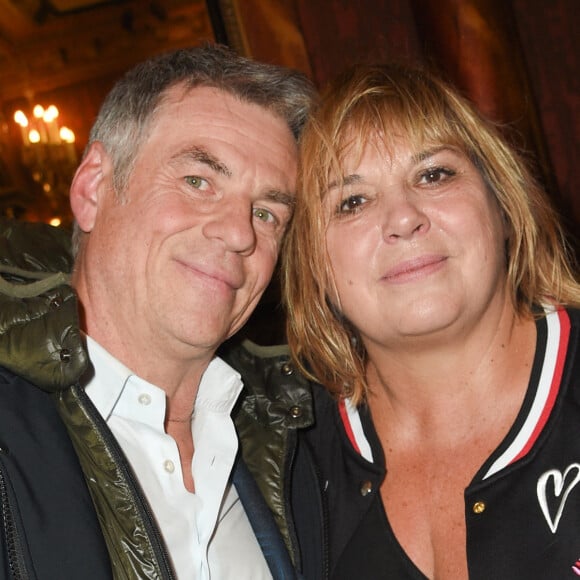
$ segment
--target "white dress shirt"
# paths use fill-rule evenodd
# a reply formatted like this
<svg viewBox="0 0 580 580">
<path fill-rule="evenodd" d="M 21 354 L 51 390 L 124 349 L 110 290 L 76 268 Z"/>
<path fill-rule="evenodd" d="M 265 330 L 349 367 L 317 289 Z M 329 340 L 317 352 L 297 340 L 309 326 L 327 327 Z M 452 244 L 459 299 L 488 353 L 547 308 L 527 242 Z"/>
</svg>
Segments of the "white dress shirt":
<svg viewBox="0 0 580 580">
<path fill-rule="evenodd" d="M 272 578 L 235 488 L 229 481 L 238 446 L 238 440 L 230 414 L 242 388 L 240 376 L 220 358 L 214 358 L 203 375 L 195 403 L 195 411 L 192 418 L 192 432 L 195 450 L 191 469 L 195 485 L 195 493 L 190 493 L 184 486 L 178 448 L 173 438 L 165 433 L 166 396 L 164 391 L 138 377 L 93 340 L 87 337 L 88 351 L 95 373 L 86 386 L 87 393 L 115 436 L 138 478 L 157 521 L 179 579 L 219 580 L 259 580 Z"/>
</svg>

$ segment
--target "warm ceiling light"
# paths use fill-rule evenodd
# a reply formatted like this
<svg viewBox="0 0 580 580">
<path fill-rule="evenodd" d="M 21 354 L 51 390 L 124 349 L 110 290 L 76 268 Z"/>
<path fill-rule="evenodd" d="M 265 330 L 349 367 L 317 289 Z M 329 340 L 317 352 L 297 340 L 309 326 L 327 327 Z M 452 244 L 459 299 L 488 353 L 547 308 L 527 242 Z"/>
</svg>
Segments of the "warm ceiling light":
<svg viewBox="0 0 580 580">
<path fill-rule="evenodd" d="M 41 138 L 40 135 L 39 131 L 35 129 L 34 129 L 29 132 L 28 137 L 30 143 L 39 143 Z"/>
<path fill-rule="evenodd" d="M 59 133 L 60 138 L 63 142 L 68 143 L 74 143 L 75 141 L 75 135 L 73 131 L 68 128 L 64 126 L 60 128 Z"/>
<path fill-rule="evenodd" d="M 14 114 L 14 120 L 19 126 L 23 127 L 27 127 L 29 123 L 27 118 L 23 111 L 19 110 L 17 110 Z"/>
<path fill-rule="evenodd" d="M 44 112 L 42 117 L 45 122 L 49 123 L 53 121 L 59 116 L 59 112 L 58 109 L 55 105 L 50 105 Z"/>
</svg>

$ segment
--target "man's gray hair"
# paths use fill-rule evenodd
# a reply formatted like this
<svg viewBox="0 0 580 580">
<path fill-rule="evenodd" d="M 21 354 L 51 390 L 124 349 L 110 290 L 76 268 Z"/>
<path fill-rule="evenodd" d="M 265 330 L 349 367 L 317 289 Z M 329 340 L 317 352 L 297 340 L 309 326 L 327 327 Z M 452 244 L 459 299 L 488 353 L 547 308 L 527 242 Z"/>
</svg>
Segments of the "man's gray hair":
<svg viewBox="0 0 580 580">
<path fill-rule="evenodd" d="M 258 62 L 238 55 L 224 46 L 208 44 L 201 46 L 162 54 L 138 65 L 126 73 L 116 84 L 106 98 L 89 135 L 89 145 L 95 141 L 101 141 L 112 160 L 114 171 L 114 188 L 120 196 L 125 188 L 145 132 L 167 91 L 176 85 L 182 85 L 187 89 L 203 86 L 213 87 L 229 93 L 247 102 L 258 105 L 281 117 L 297 139 L 306 120 L 314 92 L 313 87 L 309 80 L 299 72 L 280 66 Z"/>
</svg>

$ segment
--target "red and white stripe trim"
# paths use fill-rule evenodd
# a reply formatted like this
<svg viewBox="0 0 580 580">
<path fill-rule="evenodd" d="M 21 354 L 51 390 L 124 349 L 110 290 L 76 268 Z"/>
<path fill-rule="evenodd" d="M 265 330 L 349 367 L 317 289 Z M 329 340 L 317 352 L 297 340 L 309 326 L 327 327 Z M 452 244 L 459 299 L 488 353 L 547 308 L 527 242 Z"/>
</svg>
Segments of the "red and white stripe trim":
<svg viewBox="0 0 580 580">
<path fill-rule="evenodd" d="M 372 463 L 373 459 L 372 451 L 363 429 L 357 408 L 351 403 L 349 398 L 339 400 L 339 411 L 347 435 L 353 447 L 363 458 Z"/>
<path fill-rule="evenodd" d="M 510 445 L 492 465 L 483 478 L 488 478 L 509 465 L 524 457 L 532 448 L 546 424 L 551 413 L 560 389 L 564 364 L 570 335 L 570 322 L 569 317 L 565 310 L 549 310 L 546 317 L 547 329 L 546 350 L 536 393 L 527 417 L 522 426 Z"/>
</svg>

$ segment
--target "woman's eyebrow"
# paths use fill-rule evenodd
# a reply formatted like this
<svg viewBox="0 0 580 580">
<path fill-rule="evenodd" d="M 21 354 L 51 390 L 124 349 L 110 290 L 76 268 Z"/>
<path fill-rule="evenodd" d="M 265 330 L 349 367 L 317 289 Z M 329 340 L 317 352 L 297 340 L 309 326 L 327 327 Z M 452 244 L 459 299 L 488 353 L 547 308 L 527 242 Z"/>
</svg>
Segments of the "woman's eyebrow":
<svg viewBox="0 0 580 580">
<path fill-rule="evenodd" d="M 443 151 L 449 151 L 456 154 L 460 151 L 458 149 L 449 145 L 441 145 L 436 147 L 430 148 L 415 154 L 411 158 L 413 162 L 417 163 L 425 160 Z"/>
<path fill-rule="evenodd" d="M 343 187 L 362 182 L 362 176 L 358 174 L 350 174 L 352 175 L 344 176 L 339 179 L 331 181 L 328 185 L 327 190 L 328 191 L 335 188 L 339 187 Z"/>
</svg>

